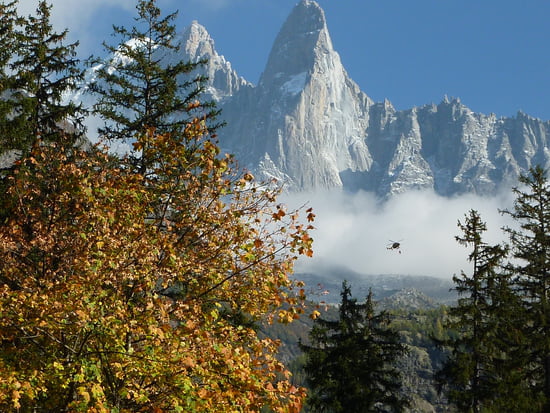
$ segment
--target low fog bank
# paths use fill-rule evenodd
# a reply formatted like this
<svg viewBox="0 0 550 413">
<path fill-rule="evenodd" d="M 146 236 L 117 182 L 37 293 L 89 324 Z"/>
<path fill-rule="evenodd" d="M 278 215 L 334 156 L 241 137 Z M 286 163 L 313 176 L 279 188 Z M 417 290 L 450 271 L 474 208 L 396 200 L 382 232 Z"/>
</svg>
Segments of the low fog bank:
<svg viewBox="0 0 550 413">
<path fill-rule="evenodd" d="M 448 199 L 427 191 L 411 192 L 396 196 L 383 204 L 372 195 L 362 192 L 351 194 L 336 189 L 326 192 L 287 194 L 280 199 L 290 208 L 306 204 L 312 207 L 317 217 L 312 235 L 314 242 L 314 257 L 310 259 L 300 259 L 296 266 L 296 272 L 323 272 L 332 267 L 344 267 L 359 274 L 389 274 L 422 275 L 449 279 L 463 270 L 471 275 L 471 265 L 466 261 L 469 250 L 456 242 L 455 236 L 459 235 L 458 220 L 464 223 L 464 216 L 472 209 L 477 210 L 488 226 L 483 240 L 491 244 L 506 241 L 506 236 L 500 228 L 513 225 L 508 216 L 499 214 L 499 209 L 512 209 L 513 199 L 511 192 L 490 198 L 468 195 Z M 400 242 L 400 250 L 387 250 L 392 241 Z"/>
</svg>

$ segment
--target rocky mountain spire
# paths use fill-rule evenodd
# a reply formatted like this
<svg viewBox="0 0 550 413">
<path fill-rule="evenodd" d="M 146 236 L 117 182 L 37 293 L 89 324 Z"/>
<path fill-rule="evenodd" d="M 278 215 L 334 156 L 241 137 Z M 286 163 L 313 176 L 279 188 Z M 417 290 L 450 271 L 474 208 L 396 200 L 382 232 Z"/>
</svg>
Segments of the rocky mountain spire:
<svg viewBox="0 0 550 413">
<path fill-rule="evenodd" d="M 186 28 L 180 36 L 179 40 L 183 43 L 181 48 L 191 60 L 199 60 L 204 57 L 210 57 L 219 56 L 215 48 L 214 41 L 209 34 L 204 26 L 200 24 L 195 20 Z"/>
<path fill-rule="evenodd" d="M 288 187 L 301 188 L 321 187 L 326 188 L 342 185 L 340 170 L 361 171 L 368 169 L 371 163 L 371 157 L 362 137 L 368 123 L 368 108 L 372 102 L 347 75 L 337 52 L 333 48 L 323 11 L 315 1 L 302 0 L 295 7 L 282 27 L 275 41 L 259 83 L 252 96 L 237 96 L 239 109 L 246 115 L 246 120 L 231 124 L 219 135 L 228 142 L 232 142 L 239 158 L 251 166 L 261 164 L 261 171 L 265 177 L 277 177 L 285 180 Z M 232 112 L 230 108 L 226 113 L 231 117 Z"/>
<path fill-rule="evenodd" d="M 309 72 L 313 67 L 319 51 L 323 50 L 329 53 L 334 52 L 326 24 L 325 16 L 323 11 L 316 2 L 308 0 L 301 0 L 295 7 L 283 25 L 276 38 L 269 56 L 265 70 L 260 80 L 260 84 L 275 82 L 282 74 L 291 75 L 296 75 Z"/>
<path fill-rule="evenodd" d="M 232 68 L 230 62 L 216 51 L 214 41 L 204 26 L 200 25 L 197 21 L 193 21 L 178 37 L 176 44 L 180 42 L 180 50 L 177 57 L 179 59 L 188 60 L 195 62 L 199 61 L 203 59 L 207 62 L 203 72 L 208 78 L 208 92 L 215 101 L 222 101 L 226 98 L 235 94 L 243 87 L 249 87 L 252 85 L 237 74 Z"/>
</svg>

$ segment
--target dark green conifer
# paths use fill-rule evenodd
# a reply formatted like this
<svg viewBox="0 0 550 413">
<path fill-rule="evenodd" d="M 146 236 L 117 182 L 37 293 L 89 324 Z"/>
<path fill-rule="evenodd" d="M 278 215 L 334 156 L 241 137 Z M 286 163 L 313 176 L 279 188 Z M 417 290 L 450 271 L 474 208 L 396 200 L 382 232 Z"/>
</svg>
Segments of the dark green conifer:
<svg viewBox="0 0 550 413">
<path fill-rule="evenodd" d="M 67 30 L 60 33 L 55 32 L 50 21 L 51 5 L 43 0 L 38 3 L 35 16 L 29 16 L 17 34 L 18 52 L 10 66 L 13 71 L 14 81 L 10 86 L 12 95 L 11 100 L 13 117 L 7 121 L 7 136 L 9 148 L 25 152 L 29 151 L 33 144 L 39 140 L 44 142 L 53 141 L 63 141 L 66 147 L 71 147 L 84 132 L 82 122 L 85 112 L 81 105 L 64 101 L 65 94 L 75 90 L 82 77 L 82 71 L 79 67 L 79 61 L 76 57 L 76 49 L 79 43 L 63 44 L 68 34 Z"/>
<path fill-rule="evenodd" d="M 306 355 L 305 370 L 308 384 L 311 389 L 307 402 L 313 412 L 341 412 L 352 413 L 375 412 L 401 412 L 408 403 L 400 393 L 401 383 L 400 375 L 396 367 L 396 362 L 406 351 L 404 346 L 400 344 L 399 335 L 388 327 L 390 319 L 387 313 L 375 313 L 374 304 L 371 290 L 365 303 L 359 304 L 351 295 L 351 290 L 348 284 L 344 281 L 341 293 L 342 299 L 339 310 L 339 319 L 335 321 L 319 318 L 315 320 L 314 326 L 309 335 L 310 345 L 299 344 Z"/>
<path fill-rule="evenodd" d="M 522 329 L 526 340 L 525 347 L 529 353 L 528 358 L 523 367 L 526 377 L 526 381 L 531 388 L 533 400 L 542 400 L 539 412 L 550 412 L 550 187 L 547 177 L 547 172 L 541 166 L 529 169 L 529 174 L 520 176 L 520 182 L 525 187 L 513 189 L 516 196 L 513 209 L 502 213 L 509 215 L 519 224 L 519 228 L 504 228 L 510 237 L 513 260 L 509 267 L 516 277 L 515 283 L 522 298 L 523 318 L 518 324 Z"/>
<path fill-rule="evenodd" d="M 490 246 L 483 241 L 483 234 L 487 229 L 478 212 L 471 209 L 464 223 L 457 223 L 463 234 L 455 237 L 460 244 L 472 249 L 467 259 L 472 263 L 472 274 L 468 275 L 463 271 L 460 276 L 453 277 L 459 297 L 457 305 L 450 309 L 446 327 L 457 333 L 446 340 L 439 340 L 439 343 L 450 348 L 450 355 L 436 375 L 439 385 L 445 389 L 449 401 L 457 406 L 460 411 L 475 413 L 497 411 L 504 405 L 507 412 L 526 412 L 526 395 L 521 374 L 516 374 L 523 360 L 519 359 L 522 344 L 514 333 L 513 324 L 519 308 L 517 297 L 511 287 L 509 277 L 506 272 L 502 271 L 503 261 L 507 255 L 507 247 L 499 245 Z"/>
<path fill-rule="evenodd" d="M 179 44 L 174 44 L 175 27 L 173 22 L 178 12 L 162 17 L 155 0 L 140 0 L 137 5 L 138 17 L 135 18 L 136 24 L 130 29 L 113 25 L 114 33 L 121 41 L 115 46 L 104 43 L 105 50 L 115 57 L 111 61 L 104 63 L 95 58 L 94 63 L 98 64 L 95 70 L 96 80 L 90 88 L 99 98 L 94 110 L 106 123 L 99 130 L 100 135 L 110 140 L 120 143 L 131 143 L 138 134 L 143 134 L 148 129 L 153 129 L 159 134 L 172 133 L 175 137 L 193 117 L 204 117 L 209 124 L 211 133 L 218 125 L 211 123 L 218 113 L 214 108 L 214 103 L 198 100 L 204 89 L 206 78 L 196 72 L 205 61 L 195 63 L 186 61 L 170 62 L 166 59 L 168 53 L 178 49 Z M 141 155 L 147 152 L 147 148 L 140 147 L 132 153 L 132 159 L 139 172 L 144 173 L 155 160 L 146 159 Z"/>
<path fill-rule="evenodd" d="M 13 113 L 13 106 L 10 102 L 10 92 L 13 87 L 13 82 L 15 78 L 12 73 L 9 66 L 14 56 L 15 52 L 19 49 L 18 38 L 16 30 L 18 25 L 22 22 L 17 13 L 17 0 L 6 3 L 0 4 L 0 46 L 0 85 L 0 156 L 5 150 L 9 149 L 7 140 L 9 132 L 8 121 Z"/>
<path fill-rule="evenodd" d="M 2 46 L 0 49 L 0 65 L 2 78 L 7 75 L 7 66 L 15 51 L 14 46 L 16 46 L 15 39 L 15 27 L 19 19 L 17 12 L 17 8 L 18 0 L 14 0 L 10 2 L 0 4 L 0 39 Z M 0 82 L 0 86 L 4 87 L 4 84 Z"/>
</svg>

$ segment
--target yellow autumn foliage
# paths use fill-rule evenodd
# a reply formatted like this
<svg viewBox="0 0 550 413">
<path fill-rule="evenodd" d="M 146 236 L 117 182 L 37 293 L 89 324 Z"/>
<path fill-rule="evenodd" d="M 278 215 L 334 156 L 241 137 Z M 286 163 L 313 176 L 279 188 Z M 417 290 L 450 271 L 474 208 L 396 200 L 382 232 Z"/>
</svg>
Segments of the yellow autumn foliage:
<svg viewBox="0 0 550 413">
<path fill-rule="evenodd" d="M 314 215 L 308 210 L 308 224 L 298 223 L 298 215 L 276 205 L 276 192 L 255 182 L 251 174 L 237 170 L 231 156 L 221 156 L 216 141 L 209 136 L 203 122 L 196 119 L 179 136 L 157 135 L 153 130 L 145 132 L 134 145 L 149 162 L 146 174 L 138 174 L 122 160 L 99 148 L 87 153 L 54 145 L 36 144 L 29 157 L 18 162 L 1 202 L 0 243 L 0 410 L 100 412 L 172 411 L 193 412 L 258 412 L 266 406 L 276 412 L 299 412 L 305 390 L 292 386 L 287 369 L 276 358 L 278 343 L 258 336 L 252 324 L 266 318 L 289 322 L 300 316 L 303 294 L 294 293 L 294 284 L 289 277 L 297 254 L 311 255 L 311 239 L 308 234 Z"/>
</svg>

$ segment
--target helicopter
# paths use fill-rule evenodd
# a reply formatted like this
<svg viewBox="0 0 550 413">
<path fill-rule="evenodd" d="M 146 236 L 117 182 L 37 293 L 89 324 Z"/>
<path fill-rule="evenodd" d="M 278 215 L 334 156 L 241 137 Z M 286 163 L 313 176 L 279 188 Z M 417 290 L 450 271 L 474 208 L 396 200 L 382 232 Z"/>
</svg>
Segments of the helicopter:
<svg viewBox="0 0 550 413">
<path fill-rule="evenodd" d="M 404 240 L 397 241 L 389 240 L 389 242 L 386 247 L 389 250 L 395 250 L 399 252 L 400 255 L 401 253 L 401 242 Z"/>
</svg>

